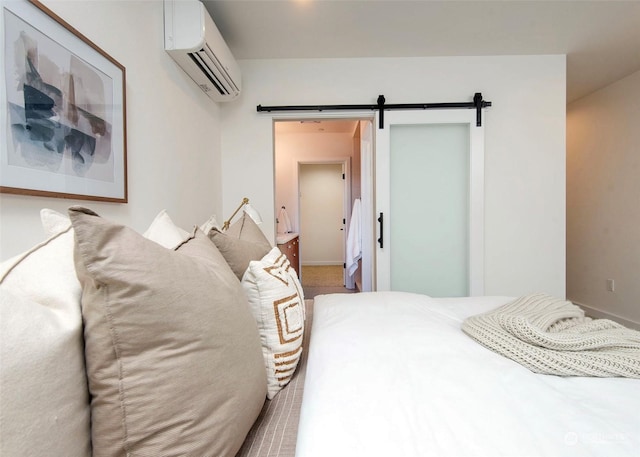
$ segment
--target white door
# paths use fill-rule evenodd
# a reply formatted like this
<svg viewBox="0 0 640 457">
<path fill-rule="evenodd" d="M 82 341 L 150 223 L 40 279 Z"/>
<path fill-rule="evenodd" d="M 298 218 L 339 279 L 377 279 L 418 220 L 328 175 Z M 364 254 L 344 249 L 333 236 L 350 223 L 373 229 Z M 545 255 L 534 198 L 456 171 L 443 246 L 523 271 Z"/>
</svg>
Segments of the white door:
<svg viewBox="0 0 640 457">
<path fill-rule="evenodd" d="M 376 129 L 376 216 L 379 220 L 376 258 L 377 290 L 399 290 L 437 296 L 459 296 L 482 295 L 484 287 L 483 257 L 484 245 L 484 128 L 476 127 L 476 110 L 433 110 L 429 111 L 388 111 L 384 113 L 385 129 Z"/>
<path fill-rule="evenodd" d="M 344 193 L 343 164 L 338 163 L 299 164 L 299 182 L 301 250 L 300 257 L 303 265 L 342 265 L 344 261 L 345 232 L 344 227 Z"/>
</svg>

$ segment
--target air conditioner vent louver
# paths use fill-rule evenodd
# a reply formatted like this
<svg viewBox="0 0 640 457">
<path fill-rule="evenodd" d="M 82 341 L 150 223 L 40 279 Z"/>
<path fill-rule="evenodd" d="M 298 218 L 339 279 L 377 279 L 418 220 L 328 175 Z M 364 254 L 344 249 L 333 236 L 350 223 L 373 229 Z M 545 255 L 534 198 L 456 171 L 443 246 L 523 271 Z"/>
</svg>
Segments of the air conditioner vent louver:
<svg viewBox="0 0 640 457">
<path fill-rule="evenodd" d="M 220 82 L 213 72 L 212 72 L 199 53 L 189 53 L 190 58 L 191 58 L 195 65 L 197 65 L 221 96 L 222 95 L 229 95 L 229 92 L 223 89 Z M 198 84 L 206 93 L 213 89 L 206 84 Z"/>
<path fill-rule="evenodd" d="M 241 93 L 241 80 L 239 67 L 211 18 L 200 1 L 170 0 L 165 0 L 165 49 L 169 54 L 209 97 L 217 101 L 229 101 L 234 99 Z"/>
</svg>

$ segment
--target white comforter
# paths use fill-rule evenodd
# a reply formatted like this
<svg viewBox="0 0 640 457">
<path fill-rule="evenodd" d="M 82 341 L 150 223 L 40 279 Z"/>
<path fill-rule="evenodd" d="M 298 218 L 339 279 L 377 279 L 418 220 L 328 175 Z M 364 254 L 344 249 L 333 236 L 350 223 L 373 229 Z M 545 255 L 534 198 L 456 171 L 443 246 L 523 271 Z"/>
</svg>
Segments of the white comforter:
<svg viewBox="0 0 640 457">
<path fill-rule="evenodd" d="M 314 318 L 296 454 L 300 457 L 536 456 L 640 456 L 640 381 L 632 379 L 567 377 L 534 374 L 524 367 L 481 346 L 459 330 L 462 322 L 468 316 L 485 312 L 509 301 L 507 297 L 440 299 L 400 292 L 369 293 L 319 296 L 315 298 Z"/>
</svg>

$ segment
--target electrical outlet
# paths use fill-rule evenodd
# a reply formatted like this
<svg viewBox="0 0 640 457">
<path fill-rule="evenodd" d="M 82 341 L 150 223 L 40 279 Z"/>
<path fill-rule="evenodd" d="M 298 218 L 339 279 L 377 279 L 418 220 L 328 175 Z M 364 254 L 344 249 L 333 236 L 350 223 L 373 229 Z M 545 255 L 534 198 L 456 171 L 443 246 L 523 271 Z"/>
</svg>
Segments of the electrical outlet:
<svg viewBox="0 0 640 457">
<path fill-rule="evenodd" d="M 606 288 L 608 292 L 614 292 L 615 290 L 615 283 L 613 279 L 607 279 L 606 282 Z"/>
</svg>

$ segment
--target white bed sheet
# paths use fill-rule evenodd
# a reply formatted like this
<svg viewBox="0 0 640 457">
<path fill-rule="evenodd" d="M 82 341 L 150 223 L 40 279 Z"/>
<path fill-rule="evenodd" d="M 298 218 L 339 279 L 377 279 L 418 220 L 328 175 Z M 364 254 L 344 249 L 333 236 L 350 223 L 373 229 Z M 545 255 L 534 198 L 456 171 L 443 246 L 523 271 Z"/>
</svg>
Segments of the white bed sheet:
<svg viewBox="0 0 640 457">
<path fill-rule="evenodd" d="M 461 331 L 462 321 L 468 316 L 485 312 L 509 301 L 509 297 L 434 299 L 426 296 L 399 292 L 376 292 L 372 293 L 325 295 L 316 297 L 307 372 L 296 451 L 297 457 L 530 456 L 633 456 L 640 457 L 640 380 L 617 378 L 560 377 L 535 374 L 518 364 L 483 347 Z"/>
</svg>

